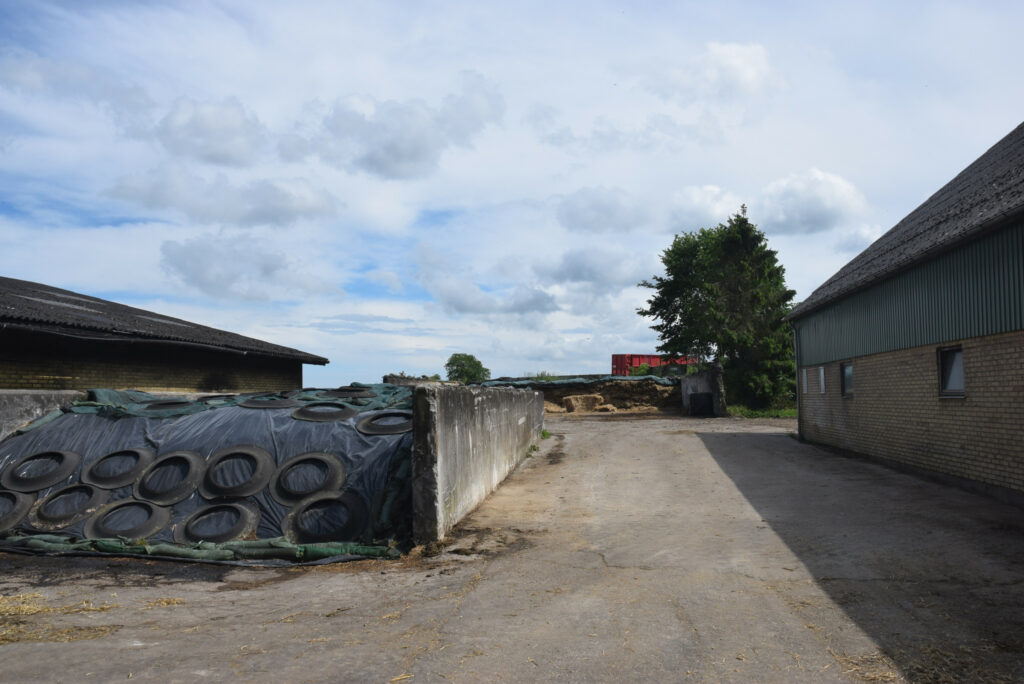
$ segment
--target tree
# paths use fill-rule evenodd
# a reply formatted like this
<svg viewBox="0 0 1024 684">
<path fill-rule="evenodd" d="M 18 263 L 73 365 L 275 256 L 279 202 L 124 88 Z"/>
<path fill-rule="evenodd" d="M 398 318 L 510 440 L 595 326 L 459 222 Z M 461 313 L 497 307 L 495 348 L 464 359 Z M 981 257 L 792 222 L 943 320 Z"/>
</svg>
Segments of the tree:
<svg viewBox="0 0 1024 684">
<path fill-rule="evenodd" d="M 490 376 L 490 372 L 474 355 L 462 353 L 454 353 L 449 358 L 445 365 L 448 380 L 455 380 L 466 384 L 488 380 Z"/>
<path fill-rule="evenodd" d="M 715 227 L 677 235 L 661 257 L 666 273 L 639 284 L 655 291 L 646 308 L 637 310 L 639 314 L 660 321 L 651 327 L 659 333 L 661 343 L 658 349 L 674 356 L 695 356 L 705 365 L 710 361 L 721 362 L 725 375 L 726 391 L 730 401 L 753 407 L 763 407 L 779 396 L 793 391 L 794 365 L 791 331 L 782 318 L 789 312 L 795 292 L 786 288 L 783 267 L 778 263 L 775 251 L 768 249 L 765 236 L 748 219 L 744 205 L 741 211 Z"/>
<path fill-rule="evenodd" d="M 646 376 L 651 374 L 650 366 L 646 363 L 630 369 L 630 376 Z"/>
</svg>

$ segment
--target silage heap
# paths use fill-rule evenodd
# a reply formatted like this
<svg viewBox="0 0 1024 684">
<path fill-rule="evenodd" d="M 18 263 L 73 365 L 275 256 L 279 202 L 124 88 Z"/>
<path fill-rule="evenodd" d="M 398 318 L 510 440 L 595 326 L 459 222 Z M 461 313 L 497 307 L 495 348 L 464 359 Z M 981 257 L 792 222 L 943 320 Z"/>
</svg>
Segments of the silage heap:
<svg viewBox="0 0 1024 684">
<path fill-rule="evenodd" d="M 169 399 L 135 391 L 91 390 L 88 399 L 40 419 L 0 443 L 0 549 L 42 553 L 113 553 L 211 561 L 257 563 L 311 562 L 397 555 L 411 540 L 411 388 L 380 384 L 274 393 Z"/>
</svg>

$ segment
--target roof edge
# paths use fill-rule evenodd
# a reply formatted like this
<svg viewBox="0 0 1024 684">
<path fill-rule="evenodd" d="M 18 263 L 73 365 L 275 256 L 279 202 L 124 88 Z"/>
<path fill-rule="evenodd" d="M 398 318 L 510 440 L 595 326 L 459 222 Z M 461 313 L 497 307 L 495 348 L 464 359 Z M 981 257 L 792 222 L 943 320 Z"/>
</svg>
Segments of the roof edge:
<svg viewBox="0 0 1024 684">
<path fill-rule="evenodd" d="M 976 241 L 1007 227 L 1019 220 L 1024 220 L 1024 209 L 1014 212 L 994 216 L 978 225 L 971 233 L 953 241 L 923 252 L 913 259 L 887 272 L 880 273 L 877 277 L 848 290 L 837 293 L 813 303 L 804 310 L 802 302 L 783 318 L 787 321 L 792 322 L 800 319 L 860 292 L 867 290 L 898 275 L 972 242 Z"/>
<path fill-rule="evenodd" d="M 102 342 L 115 342 L 127 344 L 162 344 L 222 352 L 242 356 L 253 356 L 297 361 L 309 365 L 329 365 L 329 359 L 297 350 L 292 353 L 236 349 L 228 346 L 200 343 L 165 337 L 149 336 L 133 332 L 130 336 L 88 328 L 39 324 L 9 319 L 0 321 L 0 328 L 12 328 L 68 338 Z"/>
</svg>

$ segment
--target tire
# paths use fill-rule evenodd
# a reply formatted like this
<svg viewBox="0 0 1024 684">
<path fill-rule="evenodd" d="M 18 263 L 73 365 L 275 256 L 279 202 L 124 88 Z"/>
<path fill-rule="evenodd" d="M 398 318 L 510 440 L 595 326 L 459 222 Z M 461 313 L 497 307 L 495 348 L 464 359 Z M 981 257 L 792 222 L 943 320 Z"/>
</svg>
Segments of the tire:
<svg viewBox="0 0 1024 684">
<path fill-rule="evenodd" d="M 339 389 L 320 392 L 319 396 L 323 398 L 338 398 L 342 399 L 347 398 L 374 398 L 378 396 L 375 392 L 362 388 L 339 388 Z"/>
<path fill-rule="evenodd" d="M 251 536 L 257 529 L 260 515 L 256 507 L 239 502 L 221 502 L 199 508 L 174 528 L 174 540 L 180 544 L 192 544 L 202 541 L 221 543 Z M 203 529 L 205 520 L 207 528 L 210 521 L 210 516 L 230 512 L 236 514 L 238 519 L 233 523 L 214 532 Z"/>
<path fill-rule="evenodd" d="M 158 506 L 170 506 L 183 500 L 192 494 L 203 479 L 206 463 L 199 453 L 191 451 L 173 451 L 159 457 L 144 470 L 134 485 L 134 493 L 136 499 L 150 502 Z M 153 480 L 158 473 L 171 467 L 170 463 L 185 463 L 187 470 L 177 483 L 161 489 Z"/>
<path fill-rule="evenodd" d="M 236 404 L 236 405 L 244 408 L 255 409 L 271 409 L 294 408 L 302 405 L 299 401 L 289 398 L 271 398 L 267 399 L 253 398 L 249 398 Z"/>
<path fill-rule="evenodd" d="M 79 483 L 62 488 L 51 493 L 35 505 L 29 514 L 29 522 L 33 528 L 43 531 L 49 531 L 65 528 L 87 517 L 108 501 L 111 491 L 91 485 Z M 73 509 L 63 513 L 56 513 L 48 512 L 47 508 L 62 497 L 68 497 L 76 494 L 81 494 L 85 495 Z"/>
<path fill-rule="evenodd" d="M 274 473 L 276 465 L 273 458 L 268 451 L 257 446 L 244 445 L 229 447 L 215 452 L 207 461 L 204 475 L 199 488 L 201 495 L 207 499 L 228 498 L 239 498 L 254 495 L 267 485 Z M 250 474 L 244 481 L 237 484 L 226 484 L 217 481 L 218 469 L 231 457 L 240 457 L 251 462 Z"/>
<path fill-rule="evenodd" d="M 9 464 L 0 478 L 0 483 L 4 488 L 16 491 L 28 493 L 37 492 L 62 482 L 69 478 L 75 471 L 81 463 L 81 457 L 78 453 L 69 451 L 46 451 L 26 455 Z M 18 474 L 22 467 L 34 460 L 57 459 L 57 465 L 43 473 L 35 475 L 24 475 Z"/>
<path fill-rule="evenodd" d="M 364 416 L 356 424 L 356 430 L 365 435 L 391 435 L 409 432 L 413 429 L 412 413 L 408 411 L 394 410 L 388 410 Z M 384 418 L 399 417 L 406 418 L 404 422 L 391 424 L 383 424 L 379 422 Z"/>
<path fill-rule="evenodd" d="M 182 400 L 158 400 L 145 403 L 143 407 L 143 411 L 158 411 L 175 410 L 189 408 L 193 407 L 193 402 Z"/>
<path fill-rule="evenodd" d="M 359 540 L 369 521 L 369 509 L 361 496 L 350 490 L 343 492 L 326 492 L 315 494 L 304 499 L 288 514 L 282 524 L 282 532 L 289 541 L 298 544 Z M 325 524 L 313 527 L 313 522 L 325 522 Z M 314 520 L 306 520 L 311 516 Z M 329 520 L 332 516 L 335 520 Z"/>
<path fill-rule="evenodd" d="M 357 410 L 339 402 L 325 401 L 309 402 L 296 409 L 290 414 L 293 419 L 315 422 L 336 422 L 346 420 L 358 414 Z M 326 411 L 316 410 L 316 407 L 333 407 L 337 410 L 331 411 Z"/>
<path fill-rule="evenodd" d="M 337 456 L 322 452 L 312 452 L 298 455 L 281 464 L 275 474 L 269 489 L 272 499 L 285 506 L 293 506 L 308 497 L 319 493 L 339 491 L 346 481 L 347 471 Z M 301 465 L 310 465 L 322 471 L 323 475 L 315 486 L 307 488 L 299 488 L 289 484 L 288 475 Z"/>
<path fill-rule="evenodd" d="M 0 515 L 0 534 L 5 534 L 17 526 L 18 526 L 29 512 L 36 499 L 36 495 L 21 492 L 4 490 L 0 492 L 0 498 L 10 503 L 10 507 L 7 508 L 7 512 Z"/>
<path fill-rule="evenodd" d="M 122 499 L 105 505 L 95 512 L 87 521 L 84 528 L 84 536 L 89 539 L 122 538 L 133 539 L 145 539 L 160 531 L 171 521 L 172 512 L 170 508 L 156 505 L 152 502 L 133 499 Z M 141 522 L 133 525 L 115 524 L 119 513 L 123 513 L 128 509 L 133 509 L 148 516 Z"/>
<path fill-rule="evenodd" d="M 106 489 L 115 489 L 132 484 L 137 480 L 139 476 L 156 458 L 154 450 L 146 448 L 132 448 L 117 451 L 107 454 L 91 464 L 81 475 L 81 482 Z M 100 471 L 104 469 L 102 464 L 106 463 L 108 467 L 114 460 L 121 458 L 134 458 L 134 464 L 131 468 L 123 469 L 113 474 L 104 474 Z"/>
</svg>

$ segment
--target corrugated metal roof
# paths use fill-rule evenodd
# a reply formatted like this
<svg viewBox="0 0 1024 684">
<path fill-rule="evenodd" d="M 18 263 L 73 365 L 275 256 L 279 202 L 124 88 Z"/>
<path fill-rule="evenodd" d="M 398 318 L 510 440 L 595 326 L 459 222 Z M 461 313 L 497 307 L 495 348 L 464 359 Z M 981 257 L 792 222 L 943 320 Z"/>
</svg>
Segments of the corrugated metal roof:
<svg viewBox="0 0 1024 684">
<path fill-rule="evenodd" d="M 324 365 L 329 362 L 326 358 L 248 337 L 97 298 L 27 281 L 0 277 L 0 325 L 32 329 L 44 332 L 107 340 L 164 342 L 174 344 L 202 345 L 232 352 L 241 352 L 294 360 L 309 364 Z"/>
<path fill-rule="evenodd" d="M 850 293 L 858 291 L 983 233 L 1006 220 L 1024 213 L 1024 122 L 948 183 L 819 287 L 789 314 L 788 319 L 799 318 Z"/>
</svg>

